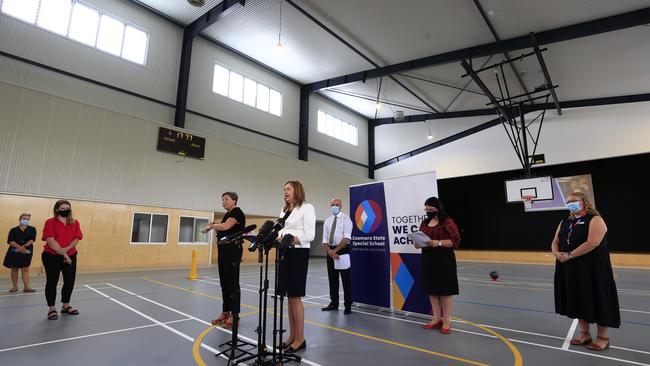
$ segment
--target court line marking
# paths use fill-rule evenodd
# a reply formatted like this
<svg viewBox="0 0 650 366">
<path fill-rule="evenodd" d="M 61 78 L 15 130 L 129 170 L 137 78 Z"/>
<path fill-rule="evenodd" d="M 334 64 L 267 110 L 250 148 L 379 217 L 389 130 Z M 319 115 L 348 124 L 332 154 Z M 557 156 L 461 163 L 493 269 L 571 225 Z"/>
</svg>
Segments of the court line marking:
<svg viewBox="0 0 650 366">
<path fill-rule="evenodd" d="M 34 347 L 44 345 L 57 343 L 81 339 L 99 336 L 124 332 L 141 329 L 155 327 L 160 326 L 157 324 L 148 324 L 146 325 L 126 328 L 115 330 L 96 333 L 80 336 L 78 336 L 48 341 L 25 345 L 21 346 L 17 346 L 0 350 L 0 353 L 15 350 Z M 177 320 L 165 322 L 162 324 L 171 324 L 191 320 L 190 318 L 186 318 Z"/>
<path fill-rule="evenodd" d="M 400 343 L 377 337 L 367 335 L 335 327 L 305 319 L 305 323 L 353 335 L 360 337 L 394 345 L 405 348 L 422 352 L 463 362 L 479 365 L 487 365 L 479 362 L 461 358 L 456 356 L 446 354 L 428 350 L 413 346 Z M 305 303 L 322 306 L 323 304 L 305 300 L 302 301 Z M 218 283 L 205 280 L 197 280 L 199 281 L 211 284 L 218 285 Z M 241 290 L 258 293 L 258 291 L 242 288 Z M 273 291 L 273 289 L 269 287 L 269 291 Z M 254 286 L 253 284 L 248 286 Z M 323 296 L 329 296 L 328 294 Z"/>
<path fill-rule="evenodd" d="M 569 348 L 571 339 L 572 339 L 578 324 L 578 319 L 574 319 L 568 331 L 561 348 L 564 350 L 568 350 Z"/>
<path fill-rule="evenodd" d="M 562 337 L 524 331 L 484 324 L 480 325 L 491 328 L 504 330 L 543 337 L 559 339 L 565 339 Z M 426 323 L 396 317 L 371 313 L 359 310 L 355 308 L 354 312 L 360 313 L 372 316 L 385 318 L 422 325 Z M 594 357 L 602 357 L 607 359 L 611 359 L 634 364 L 634 361 L 612 358 L 605 356 L 577 351 L 569 349 L 564 351 L 588 355 Z M 556 347 L 508 338 L 513 342 L 553 349 L 563 351 L 560 347 Z M 461 329 L 453 329 L 456 331 L 472 334 L 485 337 L 497 338 L 491 335 L 479 333 Z M 650 354 L 649 352 L 633 349 L 614 346 L 609 346 L 612 348 L 639 353 Z M 250 292 L 258 293 L 258 291 L 244 288 L 242 290 Z M 202 292 L 197 292 L 200 296 L 212 297 L 211 295 L 200 293 Z M 193 290 L 186 289 L 182 287 L 174 287 L 186 291 L 193 292 Z M 210 284 L 219 285 L 217 282 L 203 281 Z M 257 286 L 250 284 L 243 284 L 252 287 L 257 287 Z M 642 363 L 639 365 L 647 365 Z M 163 283 L 159 284 L 168 285 Z M 273 290 L 270 287 L 269 290 Z"/>
<path fill-rule="evenodd" d="M 456 318 L 466 323 L 482 330 L 491 334 L 495 336 L 503 342 L 511 351 L 513 355 L 514 359 L 514 366 L 523 366 L 523 359 L 521 354 L 517 347 L 512 344 L 508 339 L 497 332 L 488 328 L 472 322 L 461 318 Z"/>
<path fill-rule="evenodd" d="M 43 296 L 45 292 L 39 292 L 27 293 L 21 292 L 19 293 L 14 293 L 2 295 L 0 295 L 0 298 L 8 297 L 23 296 L 31 296 L 36 295 Z M 90 291 L 90 290 L 86 288 L 81 288 L 83 289 L 74 289 L 74 292 L 83 291 Z M 103 287 L 105 288 L 100 288 L 103 289 L 107 289 L 107 287 Z"/>
<path fill-rule="evenodd" d="M 123 303 L 99 291 L 88 285 L 84 285 L 97 293 L 114 302 L 151 321 L 189 341 L 193 343 L 194 342 L 194 338 L 163 323 L 154 318 L 143 313 L 130 306 Z M 216 354 L 219 352 L 212 347 L 202 343 L 201 347 L 207 350 Z M 227 360 L 229 358 L 224 355 L 219 355 Z M 192 316 L 184 315 L 191 319 Z M 111 285 L 108 282 L 107 285 Z M 126 290 L 120 289 L 126 292 Z"/>
<path fill-rule="evenodd" d="M 159 306 L 176 313 L 185 316 L 205 325 L 210 325 L 212 324 L 204 320 L 183 312 L 140 295 L 134 293 L 130 291 L 114 285 L 109 283 L 106 284 L 119 290 L 123 291 L 136 297 Z M 176 286 L 175 285 L 167 284 L 157 281 L 149 280 L 164 286 L 171 286 L 171 287 L 187 291 L 203 296 L 214 298 L 217 298 L 210 295 Z M 240 338 L 257 345 L 257 341 L 241 334 L 238 334 Z M 302 362 L 309 364 L 313 366 L 323 366 L 308 359 L 302 358 Z M 228 330 L 218 327 L 217 329 L 223 332 L 228 334 L 232 334 L 232 332 Z M 211 349 L 215 354 L 219 352 L 218 351 Z M 257 309 L 258 308 L 247 305 L 249 307 Z M 272 348 L 267 345 L 268 350 Z M 150 280 L 146 278 L 142 279 Z M 240 305 L 243 306 L 244 304 Z"/>
</svg>

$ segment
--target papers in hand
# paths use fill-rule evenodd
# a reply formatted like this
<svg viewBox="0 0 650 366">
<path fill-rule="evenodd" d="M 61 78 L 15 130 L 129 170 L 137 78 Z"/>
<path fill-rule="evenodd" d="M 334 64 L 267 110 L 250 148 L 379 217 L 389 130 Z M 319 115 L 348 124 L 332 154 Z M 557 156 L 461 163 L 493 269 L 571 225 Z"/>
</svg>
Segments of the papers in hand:
<svg viewBox="0 0 650 366">
<path fill-rule="evenodd" d="M 411 239 L 413 242 L 415 247 L 418 248 L 428 247 L 428 241 L 431 240 L 428 236 L 421 231 L 417 231 L 412 233 L 407 234 L 407 237 Z"/>
<path fill-rule="evenodd" d="M 351 265 L 350 260 L 350 255 L 348 254 L 342 254 L 344 255 L 339 255 L 339 259 L 334 259 L 334 266 L 335 270 L 342 270 L 349 269 Z"/>
</svg>

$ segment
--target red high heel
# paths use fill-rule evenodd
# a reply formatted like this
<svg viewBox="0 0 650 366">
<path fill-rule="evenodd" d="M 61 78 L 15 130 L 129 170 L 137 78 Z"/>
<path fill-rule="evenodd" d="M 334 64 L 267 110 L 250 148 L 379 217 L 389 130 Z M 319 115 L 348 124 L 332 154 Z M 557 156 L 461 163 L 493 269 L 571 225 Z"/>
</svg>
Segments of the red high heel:
<svg viewBox="0 0 650 366">
<path fill-rule="evenodd" d="M 440 330 L 441 333 L 444 334 L 450 334 L 451 330 L 451 325 L 447 328 L 441 327 Z"/>
<path fill-rule="evenodd" d="M 589 337 L 582 341 L 579 338 L 581 337 L 575 338 L 570 340 L 570 344 L 573 345 L 588 345 L 592 343 L 592 339 L 589 332 L 581 331 L 580 334 L 588 335 Z"/>
<path fill-rule="evenodd" d="M 439 322 L 433 323 L 428 323 L 421 326 L 421 328 L 426 329 L 440 329 L 442 326 L 442 320 L 437 321 Z"/>
</svg>

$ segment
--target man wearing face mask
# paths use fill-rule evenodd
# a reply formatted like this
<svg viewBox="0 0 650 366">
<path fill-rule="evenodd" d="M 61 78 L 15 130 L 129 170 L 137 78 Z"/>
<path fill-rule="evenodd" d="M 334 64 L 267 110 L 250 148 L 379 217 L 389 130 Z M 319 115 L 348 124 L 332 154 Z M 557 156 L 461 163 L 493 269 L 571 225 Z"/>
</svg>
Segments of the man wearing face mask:
<svg viewBox="0 0 650 366">
<path fill-rule="evenodd" d="M 352 219 L 341 211 L 342 205 L 342 201 L 335 197 L 331 202 L 330 208 L 332 215 L 325 220 L 323 227 L 323 236 L 322 240 L 323 246 L 327 254 L 327 266 L 331 301 L 329 305 L 320 310 L 327 311 L 337 310 L 339 303 L 339 274 L 340 272 L 344 291 L 344 314 L 350 314 L 352 304 L 350 278 L 350 268 L 337 270 L 335 267 L 335 262 L 341 260 L 340 256 L 345 255 L 349 256 L 349 249 L 348 244 L 351 240 L 352 224 Z"/>
</svg>

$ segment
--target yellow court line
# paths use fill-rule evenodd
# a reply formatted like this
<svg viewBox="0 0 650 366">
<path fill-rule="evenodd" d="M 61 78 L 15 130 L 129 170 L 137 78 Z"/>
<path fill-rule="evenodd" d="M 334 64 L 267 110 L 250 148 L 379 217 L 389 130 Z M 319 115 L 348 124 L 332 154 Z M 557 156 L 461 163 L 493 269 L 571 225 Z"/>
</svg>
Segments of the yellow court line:
<svg viewBox="0 0 650 366">
<path fill-rule="evenodd" d="M 216 296 L 207 294 L 202 292 L 189 289 L 174 285 L 167 283 L 154 280 L 147 277 L 142 277 L 142 279 L 155 283 L 160 285 L 177 289 L 195 294 L 201 296 L 206 297 L 220 301 L 224 300 L 220 297 Z M 241 306 L 251 309 L 258 310 L 258 307 L 249 305 L 241 302 Z"/>
<path fill-rule="evenodd" d="M 195 361 L 198 366 L 207 366 L 205 362 L 203 360 L 200 354 L 200 346 L 205 335 L 217 327 L 217 325 L 213 325 L 207 328 L 197 336 L 193 344 L 192 351 L 193 356 Z"/>
<path fill-rule="evenodd" d="M 355 332 L 340 328 L 331 326 L 325 324 L 319 323 L 305 319 L 304 321 L 305 323 L 321 327 L 356 336 L 388 344 L 433 355 L 454 360 L 476 365 L 483 366 L 488 366 L 488 364 L 478 362 L 451 355 L 446 354 L 433 351 L 385 339 L 368 335 L 361 333 Z"/>
<path fill-rule="evenodd" d="M 488 366 L 488 364 L 478 362 L 451 355 L 446 354 L 425 349 L 409 345 L 396 342 L 389 340 L 339 328 L 316 322 L 305 319 L 305 323 L 324 328 L 376 341 L 388 344 L 437 356 L 463 362 L 481 366 Z M 219 301 L 223 300 L 221 298 L 193 290 L 158 281 L 143 277 L 145 280 L 165 286 L 189 292 L 197 295 L 219 300 Z M 241 304 L 241 306 L 257 309 L 259 308 L 245 304 Z"/>
<path fill-rule="evenodd" d="M 452 317 L 452 318 L 466 323 L 475 327 L 483 330 L 495 336 L 508 346 L 513 354 L 514 358 L 514 366 L 523 366 L 523 359 L 517 347 L 512 344 L 507 338 L 496 332 L 488 328 L 466 320 L 456 317 Z"/>
</svg>

